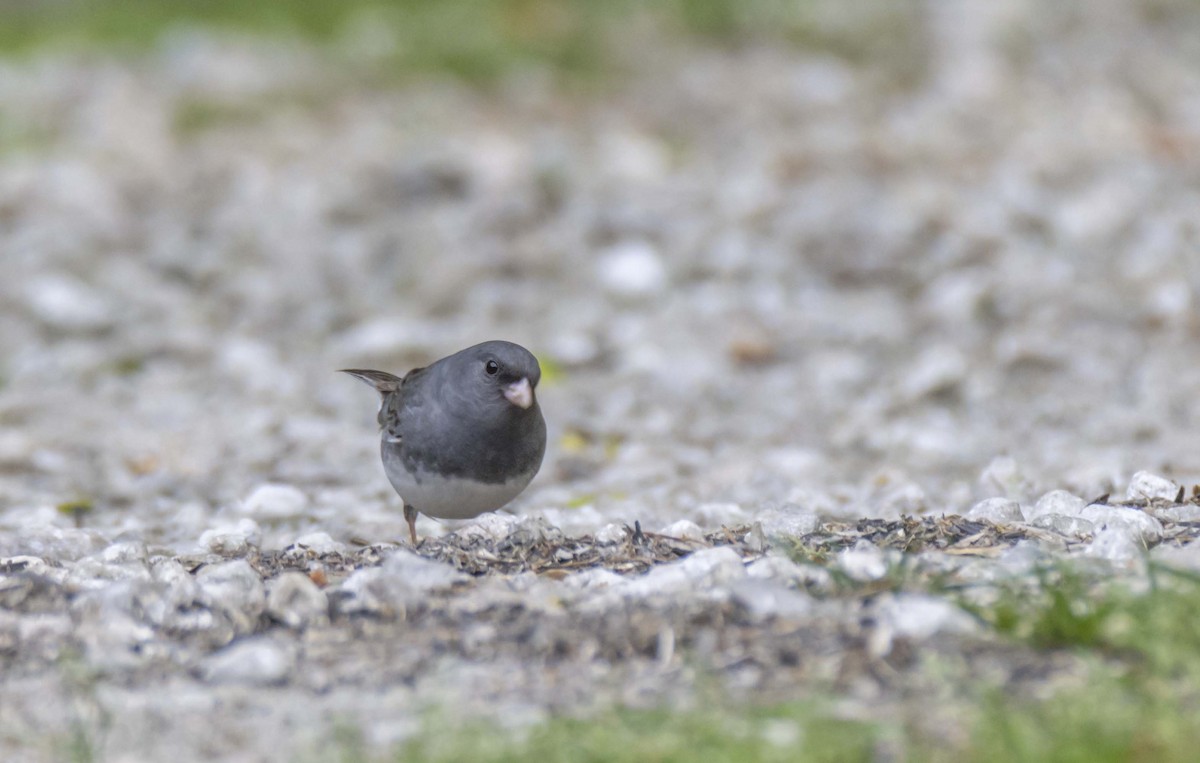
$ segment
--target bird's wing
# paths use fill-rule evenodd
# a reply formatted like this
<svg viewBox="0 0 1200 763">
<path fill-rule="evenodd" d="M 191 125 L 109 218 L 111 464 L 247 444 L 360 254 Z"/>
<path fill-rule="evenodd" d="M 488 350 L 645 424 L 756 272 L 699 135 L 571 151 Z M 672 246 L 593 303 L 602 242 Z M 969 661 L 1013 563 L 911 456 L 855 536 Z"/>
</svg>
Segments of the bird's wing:
<svg viewBox="0 0 1200 763">
<path fill-rule="evenodd" d="M 393 390 L 383 394 L 378 419 L 380 427 L 389 442 L 400 443 L 403 439 L 403 423 L 406 419 L 411 422 L 413 415 L 423 404 L 419 392 L 428 367 L 420 367 L 408 372 Z"/>
</svg>

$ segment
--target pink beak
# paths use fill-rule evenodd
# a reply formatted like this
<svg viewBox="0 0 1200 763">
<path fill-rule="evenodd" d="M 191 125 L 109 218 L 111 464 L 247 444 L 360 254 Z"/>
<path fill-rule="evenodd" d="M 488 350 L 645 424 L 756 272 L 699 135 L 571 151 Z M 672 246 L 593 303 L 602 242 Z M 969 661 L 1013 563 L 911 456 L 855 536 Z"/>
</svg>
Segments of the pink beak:
<svg viewBox="0 0 1200 763">
<path fill-rule="evenodd" d="M 509 402 L 518 407 L 523 409 L 527 409 L 533 404 L 534 398 L 534 394 L 532 386 L 527 378 L 521 378 L 519 381 L 506 385 L 503 389 L 504 396 Z"/>
</svg>

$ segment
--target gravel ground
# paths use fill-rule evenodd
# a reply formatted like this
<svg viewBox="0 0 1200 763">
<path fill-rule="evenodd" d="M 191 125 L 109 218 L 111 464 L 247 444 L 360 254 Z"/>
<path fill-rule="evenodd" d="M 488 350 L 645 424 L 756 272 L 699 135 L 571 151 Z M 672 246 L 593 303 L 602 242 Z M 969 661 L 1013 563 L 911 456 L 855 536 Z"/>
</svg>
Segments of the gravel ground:
<svg viewBox="0 0 1200 763">
<path fill-rule="evenodd" d="M 975 581 L 1022 573 L 1042 558 L 1075 555 L 1136 573 L 1142 548 L 1192 564 L 1193 482 L 1200 481 L 1197 289 L 1200 284 L 1200 21 L 1187 3 L 1143 3 L 922 5 L 885 55 L 860 60 L 766 44 L 721 49 L 674 47 L 629 56 L 630 77 L 588 89 L 564 87 L 535 69 L 486 91 L 432 79 L 385 85 L 364 76 L 370 58 L 286 43 L 178 32 L 150 54 L 129 58 L 51 54 L 0 63 L 0 432 L 0 744 L 37 761 L 80 730 L 111 760 L 270 759 L 282 749 L 315 750 L 349 722 L 378 750 L 418 730 L 421 709 L 450 706 L 514 723 L 605 702 L 683 701 L 712 672 L 733 691 L 788 697 L 827 685 L 866 705 L 896 703 L 923 689 L 916 668 L 926 651 L 959 654 L 966 674 L 1052 674 L 1060 657 L 1010 654 L 947 600 L 928 595 L 828 596 L 830 567 L 796 560 L 824 554 L 850 580 L 882 580 L 903 550 L 924 566 Z M 401 508 L 379 467 L 371 393 L 333 369 L 366 366 L 399 372 L 491 337 L 525 343 L 544 361 L 542 400 L 552 439 L 543 472 L 507 514 L 458 525 L 421 520 L 419 557 L 407 549 Z M 946 542 L 896 543 L 923 528 Z"/>
</svg>

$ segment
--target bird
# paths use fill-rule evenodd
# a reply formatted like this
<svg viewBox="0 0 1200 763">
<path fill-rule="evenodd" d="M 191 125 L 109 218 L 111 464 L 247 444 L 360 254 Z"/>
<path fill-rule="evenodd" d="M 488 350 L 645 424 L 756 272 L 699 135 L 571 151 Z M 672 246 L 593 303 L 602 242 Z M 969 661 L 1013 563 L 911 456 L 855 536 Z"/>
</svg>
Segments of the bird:
<svg viewBox="0 0 1200 763">
<path fill-rule="evenodd" d="M 467 519 L 505 506 L 526 488 L 541 467 L 546 447 L 546 424 L 534 392 L 542 375 L 536 356 L 516 343 L 496 340 L 479 343 L 400 376 L 382 371 L 363 369 L 340 369 L 374 388 L 381 395 L 378 415 L 382 462 L 386 476 L 403 501 L 403 511 L 414 549 L 418 544 L 416 520 L 419 513 L 442 519 Z"/>
</svg>

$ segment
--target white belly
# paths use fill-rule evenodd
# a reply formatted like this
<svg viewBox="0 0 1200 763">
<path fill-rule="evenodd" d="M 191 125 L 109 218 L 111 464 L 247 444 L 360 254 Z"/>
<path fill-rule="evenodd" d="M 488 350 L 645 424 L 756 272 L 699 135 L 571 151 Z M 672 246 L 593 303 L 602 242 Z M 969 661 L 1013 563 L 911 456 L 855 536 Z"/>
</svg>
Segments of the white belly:
<svg viewBox="0 0 1200 763">
<path fill-rule="evenodd" d="M 405 502 L 419 512 L 432 517 L 446 519 L 467 519 L 502 507 L 518 495 L 531 482 L 534 473 L 523 475 L 503 483 L 483 483 L 461 478 L 449 479 L 424 472 L 416 476 L 407 472 L 397 459 L 385 458 L 385 471 L 393 487 Z"/>
</svg>

